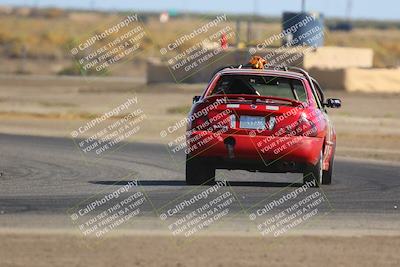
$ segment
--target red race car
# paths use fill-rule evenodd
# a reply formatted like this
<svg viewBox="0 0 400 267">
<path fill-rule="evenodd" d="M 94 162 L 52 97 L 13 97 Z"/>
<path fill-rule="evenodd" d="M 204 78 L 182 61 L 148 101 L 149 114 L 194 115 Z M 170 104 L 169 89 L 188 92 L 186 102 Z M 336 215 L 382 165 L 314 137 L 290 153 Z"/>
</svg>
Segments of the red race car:
<svg viewBox="0 0 400 267">
<path fill-rule="evenodd" d="M 216 169 L 240 170 L 282 173 L 303 173 L 303 183 L 310 182 L 316 186 L 320 184 L 331 184 L 332 177 L 336 138 L 335 130 L 327 114 L 326 108 L 338 108 L 342 105 L 339 99 L 325 99 L 324 94 L 318 82 L 305 71 L 299 68 L 290 67 L 286 68 L 266 67 L 262 64 L 256 65 L 234 66 L 226 67 L 216 72 L 203 94 L 193 98 L 193 104 L 188 120 L 186 158 L 186 183 L 190 185 L 210 184 L 214 182 Z"/>
</svg>

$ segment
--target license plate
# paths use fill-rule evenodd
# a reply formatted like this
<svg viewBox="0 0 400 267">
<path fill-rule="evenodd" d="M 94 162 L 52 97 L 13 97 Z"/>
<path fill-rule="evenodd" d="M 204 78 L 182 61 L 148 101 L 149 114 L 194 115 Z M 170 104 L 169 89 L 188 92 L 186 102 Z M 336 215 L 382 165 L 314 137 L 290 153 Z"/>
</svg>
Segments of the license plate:
<svg viewBox="0 0 400 267">
<path fill-rule="evenodd" d="M 240 116 L 240 122 L 239 127 L 243 129 L 266 129 L 265 117 L 259 116 Z"/>
</svg>

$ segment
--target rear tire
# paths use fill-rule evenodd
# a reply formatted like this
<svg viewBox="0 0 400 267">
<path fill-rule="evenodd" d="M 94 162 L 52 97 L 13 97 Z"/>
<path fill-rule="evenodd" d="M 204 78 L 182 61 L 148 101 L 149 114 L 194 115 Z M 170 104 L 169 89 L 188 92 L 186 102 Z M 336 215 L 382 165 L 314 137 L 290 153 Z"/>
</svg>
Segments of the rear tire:
<svg viewBox="0 0 400 267">
<path fill-rule="evenodd" d="M 315 181 L 315 185 L 312 187 L 319 187 L 319 185 L 323 182 L 322 180 L 323 176 L 322 163 L 323 156 L 322 151 L 321 149 L 320 155 L 318 161 L 316 165 L 311 165 L 307 166 L 306 170 L 303 174 L 303 183 L 311 182 Z"/>
<path fill-rule="evenodd" d="M 335 148 L 333 148 L 333 151 L 332 156 L 329 162 L 329 168 L 326 172 L 324 169 L 322 179 L 322 184 L 327 185 L 331 184 L 332 182 L 332 177 L 334 165 L 334 160 Z"/>
<path fill-rule="evenodd" d="M 214 165 L 198 157 L 193 157 L 191 158 L 187 156 L 186 159 L 186 183 L 187 185 L 191 185 L 214 184 L 215 182 L 215 174 L 216 170 Z"/>
</svg>

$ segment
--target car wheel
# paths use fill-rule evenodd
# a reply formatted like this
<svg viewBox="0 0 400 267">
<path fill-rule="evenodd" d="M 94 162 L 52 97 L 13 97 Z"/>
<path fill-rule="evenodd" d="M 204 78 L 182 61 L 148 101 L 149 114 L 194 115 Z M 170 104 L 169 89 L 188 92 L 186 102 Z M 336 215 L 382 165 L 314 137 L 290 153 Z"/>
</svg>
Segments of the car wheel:
<svg viewBox="0 0 400 267">
<path fill-rule="evenodd" d="M 215 170 L 216 172 L 214 165 L 213 165 L 198 157 L 194 157 L 190 158 L 187 155 L 186 160 L 186 184 L 189 185 L 194 185 L 211 184 L 215 183 Z"/>
<path fill-rule="evenodd" d="M 303 174 L 303 183 L 305 183 L 315 181 L 315 186 L 313 187 L 320 187 L 318 186 L 322 183 L 323 169 L 322 170 L 323 162 L 323 155 L 321 150 L 320 154 L 319 159 L 316 165 L 309 165 L 306 169 L 306 170 Z"/>
<path fill-rule="evenodd" d="M 322 180 L 322 184 L 327 185 L 331 184 L 332 180 L 332 177 L 334 165 L 334 158 L 335 148 L 334 148 L 331 159 L 330 158 L 329 164 L 329 168 L 326 172 L 325 170 L 323 171 Z"/>
</svg>

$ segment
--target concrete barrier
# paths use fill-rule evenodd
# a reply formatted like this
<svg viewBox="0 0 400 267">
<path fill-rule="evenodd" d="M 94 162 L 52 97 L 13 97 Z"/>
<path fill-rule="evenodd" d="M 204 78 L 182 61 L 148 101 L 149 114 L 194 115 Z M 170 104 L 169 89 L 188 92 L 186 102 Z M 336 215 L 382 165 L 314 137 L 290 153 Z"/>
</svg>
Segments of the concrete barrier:
<svg viewBox="0 0 400 267">
<path fill-rule="evenodd" d="M 355 48 L 327 47 L 323 47 L 316 50 L 307 50 L 307 53 L 302 53 L 294 48 L 286 48 L 282 49 L 274 48 L 257 51 L 256 55 L 264 56 L 268 55 L 270 62 L 273 61 L 278 64 L 292 57 L 293 66 L 298 66 L 304 68 L 310 72 L 310 74 L 318 80 L 323 88 L 349 91 L 376 92 L 400 92 L 400 69 L 372 69 L 373 54 L 371 49 Z M 177 80 L 166 63 L 157 58 L 148 60 L 147 65 L 147 83 L 208 83 L 216 69 L 228 65 L 236 65 L 246 63 L 250 57 L 248 50 L 227 49 L 224 53 L 220 60 L 213 61 L 207 65 L 182 80 Z"/>
<path fill-rule="evenodd" d="M 357 91 L 361 92 L 388 93 L 400 93 L 400 69 L 377 69 L 371 68 L 367 69 L 359 68 L 335 69 L 316 69 L 314 68 L 310 70 L 310 74 L 317 79 L 323 88 L 338 90 L 343 90 L 351 92 Z"/>
<path fill-rule="evenodd" d="M 319 83 L 324 89 L 327 88 L 331 90 L 346 90 L 346 85 L 345 81 L 346 77 L 346 69 L 325 69 L 313 68 L 309 70 L 310 75 L 318 80 Z"/>
<path fill-rule="evenodd" d="M 345 90 L 350 92 L 357 91 L 367 92 L 382 93 L 382 92 L 387 93 L 387 92 L 394 93 L 400 93 L 400 69 L 366 69 L 352 68 L 350 69 L 346 69 L 345 78 Z"/>
<path fill-rule="evenodd" d="M 368 48 L 361 48 L 339 47 L 321 47 L 316 50 L 306 54 L 304 57 L 303 68 L 308 69 L 314 68 L 327 69 L 343 69 L 355 67 L 356 68 L 372 68 L 373 64 L 373 50 Z"/>
<path fill-rule="evenodd" d="M 301 47 L 293 47 L 289 48 L 283 47 L 275 47 L 256 51 L 255 55 L 266 57 L 269 62 L 273 65 L 278 65 L 286 63 L 285 65 L 297 66 L 308 70 L 313 68 L 324 69 L 337 69 L 353 67 L 372 67 L 373 53 L 371 49 L 358 48 L 326 47 L 322 47 L 317 49 Z M 248 49 L 243 49 L 229 48 L 219 54 L 216 60 L 211 60 L 189 75 L 179 72 L 173 72 L 166 62 L 157 58 L 148 60 L 147 65 L 147 77 L 148 83 L 164 83 L 168 82 L 191 83 L 203 83 L 208 82 L 215 70 L 223 66 L 230 65 L 237 65 L 247 63 L 251 57 Z"/>
</svg>

